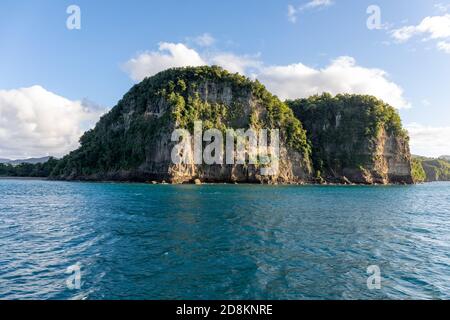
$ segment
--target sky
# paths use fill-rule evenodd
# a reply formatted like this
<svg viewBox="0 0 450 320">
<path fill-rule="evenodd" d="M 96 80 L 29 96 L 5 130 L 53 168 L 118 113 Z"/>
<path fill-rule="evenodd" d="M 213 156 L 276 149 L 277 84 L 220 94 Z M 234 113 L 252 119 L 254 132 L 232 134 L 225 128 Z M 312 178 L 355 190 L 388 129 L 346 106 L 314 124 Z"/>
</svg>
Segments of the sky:
<svg viewBox="0 0 450 320">
<path fill-rule="evenodd" d="M 450 152 L 450 0 L 331 0 L 267 1 L 263 0 L 191 1 L 112 1 L 2 0 L 0 4 L 0 158 L 21 158 L 51 155 L 59 157 L 76 148 L 83 132 L 93 126 L 102 114 L 114 106 L 133 84 L 164 69 L 177 66 L 215 64 L 258 80 L 282 99 L 296 99 L 323 92 L 373 94 L 398 109 L 411 138 L 411 149 L 414 154 L 436 157 Z"/>
</svg>

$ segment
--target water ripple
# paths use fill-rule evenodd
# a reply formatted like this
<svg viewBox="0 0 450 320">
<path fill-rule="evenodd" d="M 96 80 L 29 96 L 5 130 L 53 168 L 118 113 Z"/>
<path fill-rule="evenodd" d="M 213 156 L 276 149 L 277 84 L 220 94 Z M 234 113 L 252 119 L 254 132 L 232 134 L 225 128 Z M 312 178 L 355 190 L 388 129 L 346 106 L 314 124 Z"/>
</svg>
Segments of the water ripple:
<svg viewBox="0 0 450 320">
<path fill-rule="evenodd" d="M 271 186 L 221 185 L 187 186 L 123 184 L 93 184 L 38 181 L 0 180 L 0 299 L 413 299 L 450 299 L 450 183 L 439 183 L 414 186 L 372 187 Z M 382 289 L 368 291 L 366 270 L 369 265 L 379 265 L 382 275 Z M 68 267 L 77 264 L 81 267 L 81 289 L 71 291 L 66 285 Z"/>
</svg>

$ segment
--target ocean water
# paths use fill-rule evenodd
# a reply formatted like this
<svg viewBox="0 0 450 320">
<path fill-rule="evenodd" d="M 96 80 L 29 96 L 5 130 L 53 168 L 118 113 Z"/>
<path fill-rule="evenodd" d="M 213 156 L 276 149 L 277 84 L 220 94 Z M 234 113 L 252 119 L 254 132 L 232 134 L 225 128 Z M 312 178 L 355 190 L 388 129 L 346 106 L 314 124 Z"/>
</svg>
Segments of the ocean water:
<svg viewBox="0 0 450 320">
<path fill-rule="evenodd" d="M 0 299 L 450 299 L 450 183 L 438 183 L 410 186 L 339 186 L 163 185 L 58 182 L 27 180 L 0 180 Z M 369 290 L 367 268 L 374 265 L 380 269 L 382 288 Z M 80 276 L 80 287 L 73 280 L 74 274 Z"/>
</svg>

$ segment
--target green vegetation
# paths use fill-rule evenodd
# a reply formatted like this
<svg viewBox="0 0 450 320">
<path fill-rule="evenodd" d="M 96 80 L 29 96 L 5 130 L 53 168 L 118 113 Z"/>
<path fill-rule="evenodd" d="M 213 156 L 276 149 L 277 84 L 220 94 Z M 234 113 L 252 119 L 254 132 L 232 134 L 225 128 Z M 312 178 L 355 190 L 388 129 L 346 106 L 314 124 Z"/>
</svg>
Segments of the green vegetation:
<svg viewBox="0 0 450 320">
<path fill-rule="evenodd" d="M 288 145 L 302 154 L 306 161 L 310 160 L 311 148 L 304 129 L 289 107 L 267 91 L 263 85 L 238 74 L 233 74 L 217 66 L 208 66 L 169 69 L 146 79 L 131 88 L 112 110 L 101 118 L 95 128 L 85 133 L 80 139 L 81 147 L 63 158 L 52 172 L 52 177 L 72 177 L 98 175 L 121 171 L 134 170 L 145 167 L 148 155 L 157 148 L 162 139 L 172 132 L 174 128 L 185 128 L 193 132 L 194 121 L 202 120 L 205 129 L 212 128 L 223 130 L 230 128 L 280 128 L 281 139 Z"/>
<path fill-rule="evenodd" d="M 32 164 L 28 163 L 24 163 L 16 165 L 6 164 L 0 164 L 0 176 L 17 177 L 49 177 L 51 173 L 59 161 L 53 158 L 50 158 L 47 162 L 43 163 Z"/>
<path fill-rule="evenodd" d="M 176 80 L 169 80 L 168 85 L 161 91 L 172 106 L 172 116 L 180 128 L 185 128 L 192 131 L 195 121 L 202 120 L 205 128 L 215 128 L 222 130 L 238 126 L 244 116 L 250 118 L 246 122 L 246 127 L 252 126 L 256 128 L 281 128 L 289 146 L 309 157 L 311 149 L 301 123 L 295 117 L 291 109 L 276 97 L 269 93 L 263 85 L 257 81 L 252 81 L 245 77 L 238 74 L 232 74 L 217 66 L 211 67 L 181 68 L 166 71 L 156 76 L 167 73 Z M 210 86 L 231 87 L 230 92 L 233 96 L 233 100 L 228 106 L 225 102 L 217 103 L 211 103 L 202 99 L 199 87 L 207 92 L 208 88 L 205 83 L 210 84 Z M 260 118 L 254 112 L 247 116 L 243 107 L 245 99 L 250 97 L 254 98 L 259 105 L 265 107 L 264 116 Z"/>
<path fill-rule="evenodd" d="M 229 128 L 239 129 L 254 128 L 280 129 L 281 143 L 300 153 L 306 173 L 305 180 L 309 177 L 318 181 L 331 181 L 344 175 L 352 181 L 361 182 L 364 178 L 358 177 L 365 175 L 373 177 L 379 181 L 387 181 L 387 167 L 379 149 L 385 147 L 386 137 L 391 136 L 389 147 L 402 158 L 403 164 L 409 165 L 408 137 L 395 108 L 372 96 L 362 95 L 317 95 L 304 99 L 283 102 L 266 90 L 262 84 L 237 74 L 233 74 L 217 66 L 171 68 L 146 79 L 132 87 L 111 111 L 101 117 L 95 128 L 86 132 L 80 139 L 81 147 L 59 160 L 51 159 L 45 164 L 31 165 L 0 165 L 0 175 L 19 176 L 40 176 L 58 179 L 87 179 L 100 180 L 104 179 L 149 180 L 154 172 L 165 172 L 163 166 L 170 160 L 170 135 L 175 128 L 186 128 L 192 133 L 195 121 L 202 120 L 204 129 L 215 128 L 224 131 Z M 417 182 L 449 177 L 449 163 L 442 159 L 429 161 L 414 160 L 412 164 L 412 174 Z M 316 172 L 311 172 L 311 159 Z"/>
<path fill-rule="evenodd" d="M 414 182 L 419 183 L 425 182 L 427 178 L 426 173 L 422 165 L 422 163 L 419 159 L 413 158 L 411 163 L 412 171 L 411 171 Z"/>
<path fill-rule="evenodd" d="M 429 158 L 417 156 L 413 156 L 413 163 L 416 163 L 415 166 L 420 166 L 425 174 L 425 178 L 422 181 L 430 182 L 437 181 L 450 181 L 450 161 L 445 158 L 446 157 L 441 157 L 437 159 L 433 158 Z M 421 182 L 419 179 L 418 182 Z"/>
<path fill-rule="evenodd" d="M 376 141 L 383 132 L 407 139 L 407 132 L 403 130 L 400 117 L 395 109 L 382 101 L 372 96 L 364 95 L 339 95 L 335 96 L 325 93 L 321 95 L 315 95 L 308 98 L 285 102 L 293 109 L 297 118 L 301 120 L 307 131 L 313 147 L 313 161 L 316 171 L 332 175 L 341 174 L 342 168 L 361 168 L 372 162 L 373 149 L 376 145 Z"/>
</svg>

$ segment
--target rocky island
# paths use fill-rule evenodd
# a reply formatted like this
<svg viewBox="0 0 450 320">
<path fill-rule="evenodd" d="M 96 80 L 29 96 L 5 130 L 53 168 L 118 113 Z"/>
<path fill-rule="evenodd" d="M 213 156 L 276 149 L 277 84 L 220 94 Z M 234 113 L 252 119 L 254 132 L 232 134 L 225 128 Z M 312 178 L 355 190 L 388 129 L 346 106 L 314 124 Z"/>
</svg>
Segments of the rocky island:
<svg viewBox="0 0 450 320">
<path fill-rule="evenodd" d="M 413 183 L 408 137 L 394 108 L 371 96 L 349 95 L 332 96 L 328 94 L 292 101 L 283 102 L 266 90 L 262 84 L 237 74 L 232 74 L 218 66 L 177 68 L 166 70 L 135 85 L 112 110 L 102 117 L 95 127 L 80 138 L 81 147 L 59 160 L 51 174 L 51 179 L 101 181 L 166 181 L 171 183 L 206 182 L 272 183 L 355 183 L 364 184 Z M 211 165 L 199 164 L 172 164 L 170 154 L 175 142 L 171 141 L 171 132 L 176 128 L 192 129 L 193 123 L 199 119 L 208 127 L 223 130 L 229 128 L 280 128 L 280 163 L 278 175 L 267 177 L 258 174 L 258 164 Z"/>
</svg>

